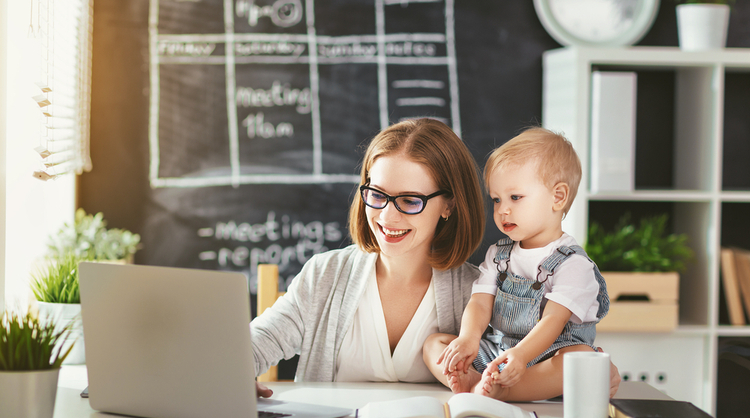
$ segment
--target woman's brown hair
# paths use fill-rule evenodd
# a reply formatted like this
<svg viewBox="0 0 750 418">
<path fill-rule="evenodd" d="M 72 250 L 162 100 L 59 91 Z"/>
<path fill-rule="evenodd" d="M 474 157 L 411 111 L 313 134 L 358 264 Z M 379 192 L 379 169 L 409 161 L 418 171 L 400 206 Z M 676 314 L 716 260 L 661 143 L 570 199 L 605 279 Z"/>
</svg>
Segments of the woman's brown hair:
<svg viewBox="0 0 750 418">
<path fill-rule="evenodd" d="M 363 160 L 361 172 L 361 184 L 367 184 L 369 180 L 369 171 L 376 159 L 385 156 L 401 154 L 426 167 L 434 179 L 439 189 L 447 192 L 445 197 L 454 201 L 454 206 L 448 219 L 439 221 L 436 230 L 429 259 L 432 267 L 441 270 L 454 268 L 464 263 L 480 244 L 484 230 L 484 207 L 477 166 L 473 157 L 460 138 L 446 125 L 434 119 L 424 118 L 403 121 L 386 128 L 373 138 L 368 147 Z M 367 220 L 365 206 L 360 198 L 356 197 L 352 203 L 349 216 L 349 232 L 354 243 L 366 252 L 379 252 L 380 248 Z"/>
</svg>

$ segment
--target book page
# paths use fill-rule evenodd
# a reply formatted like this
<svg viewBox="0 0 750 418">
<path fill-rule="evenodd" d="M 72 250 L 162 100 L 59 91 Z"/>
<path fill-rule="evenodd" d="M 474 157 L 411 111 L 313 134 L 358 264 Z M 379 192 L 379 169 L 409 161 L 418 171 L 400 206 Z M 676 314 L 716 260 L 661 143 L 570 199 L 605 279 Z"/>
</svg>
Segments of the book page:
<svg viewBox="0 0 750 418">
<path fill-rule="evenodd" d="M 440 400 L 429 396 L 419 396 L 389 401 L 371 402 L 358 410 L 358 418 L 445 418 L 444 405 Z"/>
<path fill-rule="evenodd" d="M 471 393 L 461 393 L 453 396 L 448 402 L 452 418 L 466 418 L 470 417 L 493 418 L 529 418 L 533 417 L 532 413 L 524 410 L 519 407 L 491 398 Z"/>
</svg>

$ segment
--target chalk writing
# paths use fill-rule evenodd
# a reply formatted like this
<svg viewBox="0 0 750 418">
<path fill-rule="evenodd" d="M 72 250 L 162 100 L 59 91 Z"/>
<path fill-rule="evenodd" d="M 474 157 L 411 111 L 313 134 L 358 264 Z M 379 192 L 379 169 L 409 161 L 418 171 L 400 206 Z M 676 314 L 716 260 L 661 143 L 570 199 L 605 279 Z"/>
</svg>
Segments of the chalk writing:
<svg viewBox="0 0 750 418">
<path fill-rule="evenodd" d="M 374 44 L 362 44 L 358 42 L 356 42 L 349 44 L 325 45 L 318 45 L 318 55 L 329 58 L 340 57 L 374 57 L 377 53 L 377 46 Z"/>
<path fill-rule="evenodd" d="M 200 261 L 216 260 L 221 268 L 232 267 L 249 268 L 251 275 L 256 273 L 258 264 L 270 263 L 279 265 L 280 271 L 284 271 L 289 264 L 295 261 L 303 265 L 313 255 L 329 250 L 325 242 L 339 243 L 343 236 L 339 222 L 329 222 L 313 221 L 306 223 L 299 221 L 291 222 L 289 215 L 283 215 L 279 223 L 275 211 L 268 211 L 265 222 L 252 224 L 245 222 L 238 224 L 234 221 L 222 222 L 217 223 L 214 228 L 206 227 L 198 229 L 198 236 L 217 240 L 244 243 L 271 243 L 267 245 L 254 246 L 239 245 L 235 246 L 227 245 L 216 251 L 205 251 L 199 254 Z"/>
<path fill-rule="evenodd" d="M 432 43 L 408 42 L 399 42 L 395 43 L 386 43 L 386 55 L 393 56 L 436 56 L 436 45 Z"/>
<path fill-rule="evenodd" d="M 165 41 L 159 41 L 158 46 L 159 54 L 165 56 L 210 56 L 216 47 L 216 43 L 199 43 L 187 42 Z"/>
<path fill-rule="evenodd" d="M 282 122 L 275 126 L 269 122 L 264 122 L 264 114 L 260 112 L 256 114 L 250 114 L 242 121 L 242 125 L 246 127 L 247 137 L 252 139 L 258 137 L 267 139 L 281 137 L 292 137 L 294 133 L 294 129 L 292 123 Z"/>
<path fill-rule="evenodd" d="M 453 10 L 455 0 L 378 0 L 370 8 L 356 1 L 357 19 L 331 19 L 338 2 L 327 0 L 236 0 L 220 2 L 226 10 L 208 14 L 188 3 L 165 0 L 151 0 L 151 13 L 158 13 L 160 2 L 170 3 L 165 16 L 185 22 L 190 33 L 172 33 L 176 21 L 150 16 L 156 27 L 149 31 L 150 42 L 151 95 L 149 142 L 152 151 L 149 175 L 152 187 L 210 187 L 247 184 L 288 184 L 357 183 L 355 154 L 347 154 L 354 142 L 364 139 L 361 133 L 347 132 L 360 123 L 362 132 L 374 132 L 396 121 L 429 115 L 448 124 L 461 135 Z M 196 111 L 205 114 L 218 145 L 196 156 L 194 144 L 206 140 L 200 129 L 185 129 L 185 121 L 195 122 Z M 414 20 L 417 16 L 434 17 L 445 17 L 444 25 L 424 25 Z M 214 169 L 200 171 L 200 176 L 181 162 L 197 160 Z M 358 122 L 359 116 L 376 108 L 378 117 Z M 222 97 L 226 97 L 226 106 L 215 106 Z"/>
<path fill-rule="evenodd" d="M 254 26 L 258 24 L 259 18 L 265 17 L 269 17 L 274 24 L 280 27 L 289 27 L 293 26 L 301 21 L 303 14 L 302 4 L 300 0 L 276 0 L 273 5 L 256 6 L 254 0 L 238 0 L 235 5 L 236 15 L 239 17 L 247 17 L 249 25 Z"/>
<path fill-rule="evenodd" d="M 276 54 L 281 55 L 290 55 L 296 58 L 300 56 L 306 49 L 306 45 L 301 43 L 283 42 L 251 42 L 245 43 L 241 42 L 235 43 L 235 54 L 240 56 L 259 55 L 272 55 Z"/>
<path fill-rule="evenodd" d="M 272 84 L 271 88 L 267 90 L 263 89 L 255 89 L 248 87 L 237 87 L 236 94 L 236 102 L 238 106 L 247 107 L 267 107 L 296 105 L 296 111 L 300 114 L 306 114 L 310 113 L 312 100 L 309 88 L 298 89 L 290 87 L 288 83 L 282 85 L 280 81 L 276 80 Z"/>
</svg>

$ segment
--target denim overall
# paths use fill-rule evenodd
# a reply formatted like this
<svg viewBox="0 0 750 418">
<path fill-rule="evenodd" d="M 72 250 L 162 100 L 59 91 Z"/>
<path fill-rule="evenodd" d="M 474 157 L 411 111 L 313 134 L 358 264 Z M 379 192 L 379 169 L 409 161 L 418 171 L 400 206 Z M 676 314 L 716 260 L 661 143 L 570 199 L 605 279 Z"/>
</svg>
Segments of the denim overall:
<svg viewBox="0 0 750 418">
<path fill-rule="evenodd" d="M 498 268 L 497 284 L 498 288 L 491 321 L 492 332 L 485 335 L 480 342 L 479 352 L 473 364 L 477 371 L 483 372 L 487 365 L 502 352 L 515 346 L 526 336 L 540 319 L 546 302 L 543 283 L 554 274 L 556 268 L 574 253 L 588 257 L 581 246 L 561 246 L 539 264 L 537 277 L 531 280 L 507 271 L 511 251 L 515 242 L 505 237 L 497 242 L 498 250 L 494 260 Z M 599 304 L 596 321 L 579 324 L 568 321 L 561 333 L 549 348 L 527 364 L 527 368 L 551 357 L 561 348 L 574 345 L 587 345 L 595 349 L 596 325 L 608 312 L 610 303 L 606 288 L 606 283 L 594 262 L 594 271 L 600 289 L 597 298 Z M 499 371 L 503 369 L 506 364 L 499 364 Z"/>
</svg>

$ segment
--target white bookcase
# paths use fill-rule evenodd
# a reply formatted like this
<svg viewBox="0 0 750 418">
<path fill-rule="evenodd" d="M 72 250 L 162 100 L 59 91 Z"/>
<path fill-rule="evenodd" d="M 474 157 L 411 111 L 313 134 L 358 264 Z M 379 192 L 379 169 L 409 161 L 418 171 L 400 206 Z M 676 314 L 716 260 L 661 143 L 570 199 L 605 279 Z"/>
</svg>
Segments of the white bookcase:
<svg viewBox="0 0 750 418">
<path fill-rule="evenodd" d="M 677 399 L 690 401 L 712 414 L 716 411 L 717 362 L 719 337 L 750 337 L 750 326 L 735 327 L 719 324 L 720 282 L 720 247 L 725 243 L 722 239 L 722 215 L 726 204 L 748 204 L 746 213 L 750 215 L 750 187 L 727 191 L 723 188 L 725 91 L 727 73 L 750 74 L 750 49 L 728 48 L 720 51 L 688 52 L 669 47 L 597 48 L 583 47 L 568 47 L 548 51 L 544 55 L 542 120 L 545 127 L 564 133 L 576 147 L 584 167 L 582 183 L 575 202 L 564 223 L 564 229 L 581 242 L 585 242 L 592 207 L 607 202 L 615 202 L 619 205 L 665 204 L 671 209 L 670 218 L 675 232 L 688 234 L 696 258 L 680 279 L 680 301 L 679 326 L 674 332 L 655 334 L 598 334 L 597 343 L 611 353 L 620 370 L 631 378 L 645 380 Z M 591 73 L 594 69 L 634 71 L 664 71 L 673 74 L 673 132 L 671 155 L 662 156 L 672 165 L 671 187 L 642 189 L 615 193 L 591 193 L 590 184 Z M 750 231 L 750 220 L 742 218 L 737 227 Z M 750 120 L 750 93 L 744 111 Z M 748 180 L 744 184 L 750 184 L 750 169 L 743 168 Z"/>
</svg>

